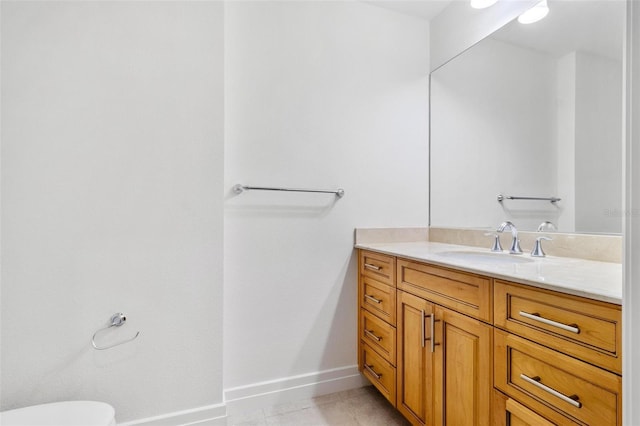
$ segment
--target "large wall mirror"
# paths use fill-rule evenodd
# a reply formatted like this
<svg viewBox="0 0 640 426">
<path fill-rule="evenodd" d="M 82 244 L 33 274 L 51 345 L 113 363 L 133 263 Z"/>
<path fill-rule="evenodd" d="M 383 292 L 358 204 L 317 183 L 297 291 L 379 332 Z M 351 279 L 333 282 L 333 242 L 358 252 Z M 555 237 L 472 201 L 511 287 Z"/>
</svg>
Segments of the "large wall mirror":
<svg viewBox="0 0 640 426">
<path fill-rule="evenodd" d="M 430 226 L 493 229 L 505 220 L 512 220 L 520 229 L 535 230 L 541 222 L 550 221 L 562 232 L 620 234 L 622 225 L 623 51 L 625 2 L 614 0 L 584 1 L 548 0 L 550 12 L 544 20 L 524 26 L 516 19 L 431 73 L 430 206 Z M 559 198 L 561 201 L 508 199 L 518 197 Z M 502 202 L 497 201 L 499 193 L 505 197 Z"/>
</svg>

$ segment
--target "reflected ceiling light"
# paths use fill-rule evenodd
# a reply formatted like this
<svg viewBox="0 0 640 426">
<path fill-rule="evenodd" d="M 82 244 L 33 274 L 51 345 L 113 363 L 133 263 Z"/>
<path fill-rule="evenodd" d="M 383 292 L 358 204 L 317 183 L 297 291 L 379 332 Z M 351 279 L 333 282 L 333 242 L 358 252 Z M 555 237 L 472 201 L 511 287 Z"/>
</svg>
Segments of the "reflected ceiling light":
<svg viewBox="0 0 640 426">
<path fill-rule="evenodd" d="M 486 8 L 491 6 L 497 2 L 497 0 L 471 0 L 470 3 L 471 7 L 477 9 L 481 9 Z"/>
<path fill-rule="evenodd" d="M 537 4 L 530 9 L 525 12 L 518 17 L 518 21 L 523 24 L 529 24 L 534 23 L 546 17 L 549 11 L 547 0 L 542 0 Z"/>
</svg>

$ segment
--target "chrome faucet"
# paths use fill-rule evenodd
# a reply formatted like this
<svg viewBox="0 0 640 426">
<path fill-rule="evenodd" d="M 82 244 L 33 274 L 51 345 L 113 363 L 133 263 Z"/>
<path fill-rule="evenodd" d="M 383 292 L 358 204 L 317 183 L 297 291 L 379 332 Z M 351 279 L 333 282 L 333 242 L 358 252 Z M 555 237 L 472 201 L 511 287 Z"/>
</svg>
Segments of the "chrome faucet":
<svg viewBox="0 0 640 426">
<path fill-rule="evenodd" d="M 539 236 L 541 237 L 537 237 L 535 243 L 534 247 L 531 252 L 531 256 L 536 257 L 545 257 L 546 255 L 542 248 L 542 244 L 541 241 L 544 240 L 551 241 L 552 239 L 548 237 L 544 236 Z"/>
<path fill-rule="evenodd" d="M 511 246 L 509 252 L 512 254 L 521 254 L 523 253 L 519 243 L 518 234 L 517 229 L 513 223 L 509 221 L 505 221 L 497 228 L 497 232 L 500 233 L 504 231 L 505 229 L 510 228 L 512 235 L 512 241 Z"/>
<path fill-rule="evenodd" d="M 544 221 L 538 226 L 537 231 L 540 232 L 548 231 L 552 232 L 553 231 L 557 231 L 557 228 L 552 222 L 548 221 Z"/>
</svg>

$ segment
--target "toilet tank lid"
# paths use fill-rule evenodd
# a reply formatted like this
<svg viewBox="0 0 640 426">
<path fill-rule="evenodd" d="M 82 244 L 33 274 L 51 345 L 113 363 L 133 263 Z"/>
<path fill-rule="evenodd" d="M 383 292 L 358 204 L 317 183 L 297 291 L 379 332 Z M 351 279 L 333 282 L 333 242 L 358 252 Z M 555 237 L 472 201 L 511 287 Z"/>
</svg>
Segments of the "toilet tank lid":
<svg viewBox="0 0 640 426">
<path fill-rule="evenodd" d="M 2 412 L 0 414 L 0 425 L 5 426 L 58 426 L 62 425 L 69 426 L 106 426 L 114 424 L 115 412 L 113 407 L 107 403 L 94 401 L 64 401 L 26 407 Z"/>
</svg>

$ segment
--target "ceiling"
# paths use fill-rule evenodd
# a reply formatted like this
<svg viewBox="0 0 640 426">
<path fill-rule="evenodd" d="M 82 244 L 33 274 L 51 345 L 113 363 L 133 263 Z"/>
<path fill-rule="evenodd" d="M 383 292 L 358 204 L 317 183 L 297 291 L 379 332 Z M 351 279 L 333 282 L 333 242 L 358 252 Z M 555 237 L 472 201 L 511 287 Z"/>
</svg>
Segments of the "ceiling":
<svg viewBox="0 0 640 426">
<path fill-rule="evenodd" d="M 366 0 L 363 2 L 401 13 L 422 18 L 430 21 L 455 0 Z"/>
<path fill-rule="evenodd" d="M 622 54 L 622 44 L 624 36 L 624 26 L 626 3 L 620 0 L 597 0 L 586 1 L 548 0 L 549 14 L 542 20 L 532 24 L 524 25 L 514 21 L 494 33 L 491 37 L 502 41 L 536 50 L 558 57 L 562 56 L 573 51 L 582 51 L 617 60 L 621 60 Z"/>
</svg>

